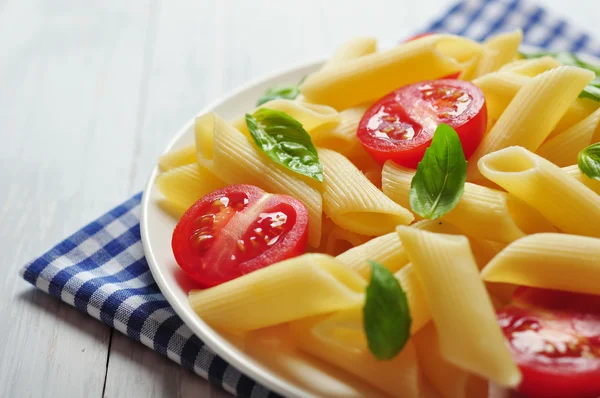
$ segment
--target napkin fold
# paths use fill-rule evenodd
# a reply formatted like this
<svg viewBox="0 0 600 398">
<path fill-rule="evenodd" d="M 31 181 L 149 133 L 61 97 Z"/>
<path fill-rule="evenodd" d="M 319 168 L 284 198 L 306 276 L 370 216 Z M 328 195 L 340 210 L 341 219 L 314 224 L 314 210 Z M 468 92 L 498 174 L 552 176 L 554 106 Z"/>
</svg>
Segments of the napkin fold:
<svg viewBox="0 0 600 398">
<path fill-rule="evenodd" d="M 278 396 L 229 365 L 193 334 L 175 313 L 160 291 L 151 274 L 145 258 L 140 235 L 140 211 L 141 193 L 133 197 L 84 227 L 23 268 L 21 274 L 24 279 L 40 289 L 85 312 L 115 329 L 151 348 L 228 391 L 241 397 L 274 397 Z M 446 13 L 426 27 L 422 32 L 447 32 L 482 40 L 497 33 L 522 28 L 524 35 L 524 43 L 548 49 L 581 52 L 600 56 L 600 43 L 559 17 L 526 0 L 467 0 L 454 5 Z"/>
</svg>

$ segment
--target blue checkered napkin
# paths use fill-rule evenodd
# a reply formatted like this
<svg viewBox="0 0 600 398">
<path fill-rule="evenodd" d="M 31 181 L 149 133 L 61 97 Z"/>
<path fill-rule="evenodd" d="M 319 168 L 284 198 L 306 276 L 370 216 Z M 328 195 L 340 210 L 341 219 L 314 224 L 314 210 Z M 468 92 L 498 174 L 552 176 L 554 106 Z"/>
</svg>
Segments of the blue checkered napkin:
<svg viewBox="0 0 600 398">
<path fill-rule="evenodd" d="M 256 398 L 277 396 L 239 372 L 217 356 L 184 325 L 160 292 L 146 263 L 140 238 L 139 219 L 141 194 L 138 194 L 80 230 L 22 269 L 22 275 L 28 282 L 74 306 L 202 376 L 239 396 Z M 468 0 L 454 6 L 424 31 L 442 31 L 460 34 L 481 40 L 492 34 L 517 28 L 523 29 L 526 43 L 552 49 L 586 52 L 600 57 L 600 45 L 584 33 L 572 28 L 564 21 L 551 15 L 543 9 L 523 0 Z"/>
</svg>

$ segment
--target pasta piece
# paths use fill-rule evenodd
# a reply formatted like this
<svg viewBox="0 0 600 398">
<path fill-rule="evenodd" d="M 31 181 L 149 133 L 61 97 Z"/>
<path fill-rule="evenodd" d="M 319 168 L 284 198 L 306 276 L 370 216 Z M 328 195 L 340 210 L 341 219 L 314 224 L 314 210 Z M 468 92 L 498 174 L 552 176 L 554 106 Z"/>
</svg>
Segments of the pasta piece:
<svg viewBox="0 0 600 398">
<path fill-rule="evenodd" d="M 411 212 L 391 200 L 379 190 L 346 158 L 338 153 L 327 149 L 319 149 L 319 158 L 324 168 L 324 180 L 322 184 L 323 202 L 323 210 L 336 224 L 350 231 L 366 235 L 377 236 L 393 231 L 398 224 L 410 224 L 414 218 Z"/>
<path fill-rule="evenodd" d="M 544 72 L 561 66 L 560 62 L 554 58 L 549 56 L 543 57 L 516 61 L 503 67 L 500 71 L 506 71 L 530 77 L 536 76 Z"/>
<path fill-rule="evenodd" d="M 325 361 L 333 364 L 347 371 L 353 375 L 395 397 L 411 397 L 420 398 L 420 373 L 413 344 L 409 341 L 399 355 L 388 361 L 378 361 L 369 351 L 363 330 L 362 309 L 358 308 L 339 312 L 327 317 L 318 317 L 300 320 L 291 323 L 290 328 L 297 344 L 301 349 Z"/>
<path fill-rule="evenodd" d="M 484 155 L 512 145 L 518 145 L 533 151 L 537 150 L 549 134 L 573 101 L 577 98 L 581 91 L 594 77 L 594 73 L 577 67 L 561 66 L 536 76 L 519 91 L 502 115 L 490 131 L 484 138 L 468 163 L 468 177 L 472 182 L 482 178 L 477 167 L 477 161 Z M 552 101 L 547 100 L 552 97 Z"/>
<path fill-rule="evenodd" d="M 189 207 L 205 195 L 217 189 L 224 187 L 226 184 L 212 173 L 212 172 L 196 163 L 173 168 L 158 175 L 156 179 L 156 184 L 159 190 L 165 197 L 170 202 L 178 209 L 176 213 L 179 219 Z"/>
<path fill-rule="evenodd" d="M 208 114 L 196 119 L 196 139 L 200 163 L 205 165 L 221 179 L 229 184 L 237 184 L 241 183 L 255 185 L 271 193 L 287 194 L 301 200 L 307 208 L 309 216 L 309 230 L 308 243 L 313 247 L 319 247 L 321 238 L 322 198 L 320 192 L 286 169 L 274 163 L 265 155 L 244 135 L 214 114 Z M 315 180 L 315 185 L 319 185 Z"/>
<path fill-rule="evenodd" d="M 517 30 L 517 31 L 496 35 L 487 40 L 484 44 L 484 50 L 477 67 L 476 76 L 481 76 L 497 70 L 501 67 L 514 59 L 517 55 L 518 48 L 522 40 L 523 35 L 521 30 Z"/>
<path fill-rule="evenodd" d="M 438 334 L 436 333 L 435 326 L 431 323 L 425 327 L 412 337 L 415 346 L 420 368 L 426 377 L 441 394 L 445 398 L 487 398 L 487 381 L 480 378 L 459 368 L 445 360 L 440 350 Z"/>
<path fill-rule="evenodd" d="M 325 253 L 334 256 L 336 256 L 356 246 L 363 244 L 371 239 L 371 237 L 348 231 L 336 225 L 335 224 L 330 232 L 327 235 L 325 247 Z"/>
<path fill-rule="evenodd" d="M 488 282 L 500 282 L 544 288 L 594 294 L 600 294 L 600 239 L 574 235 L 545 233 L 527 236 L 512 243 L 497 255 L 482 271 L 482 277 Z"/>
<path fill-rule="evenodd" d="M 171 151 L 160 156 L 158 164 L 160 172 L 164 172 L 174 168 L 190 164 L 196 163 L 197 161 L 196 149 L 194 145 L 190 145 L 177 150 Z"/>
<path fill-rule="evenodd" d="M 483 239 L 508 243 L 529 233 L 555 230 L 552 226 L 538 211 L 519 200 L 503 192 L 467 182 L 464 188 L 464 193 L 455 208 L 445 215 L 441 219 L 459 227 L 465 234 Z M 387 161 L 384 167 L 382 175 L 382 187 L 385 194 L 400 205 L 409 206 L 409 194 L 411 182 L 416 171 L 397 165 L 395 162 Z"/>
<path fill-rule="evenodd" d="M 340 120 L 340 114 L 334 109 L 325 105 L 313 104 L 295 100 L 281 99 L 275 99 L 260 106 L 256 109 L 266 108 L 283 112 L 287 114 L 300 122 L 305 130 L 310 134 L 313 140 L 317 140 L 323 133 L 331 130 L 336 127 Z M 233 127 L 246 135 L 249 135 L 245 120 L 245 115 L 231 122 Z"/>
<path fill-rule="evenodd" d="M 525 75 L 502 70 L 501 71 L 488 74 L 474 80 L 473 83 L 480 87 L 486 99 L 489 125 L 493 125 L 498 120 L 520 89 L 530 82 L 532 78 Z M 550 137 L 563 131 L 588 116 L 598 108 L 598 102 L 585 98 L 578 98 L 570 104 L 566 112 L 560 119 L 549 136 Z"/>
<path fill-rule="evenodd" d="M 479 163 L 480 170 L 484 176 L 535 208 L 559 229 L 569 233 L 596 237 L 600 237 L 600 197 L 586 186 L 570 176 L 560 168 L 543 158 L 521 147 L 509 147 L 482 157 Z"/>
<path fill-rule="evenodd" d="M 444 331 L 439 336 L 440 351 L 443 358 L 458 367 L 504 386 L 514 387 L 520 383 L 521 375 L 504 341 L 504 337 L 496 319 L 496 314 L 479 273 L 466 237 L 433 233 L 400 226 L 398 233 L 423 289 L 436 328 Z"/>
<path fill-rule="evenodd" d="M 428 323 L 431 321 L 431 313 L 422 285 L 417 276 L 411 263 L 408 264 L 395 273 L 394 275 L 401 285 L 407 296 L 409 311 L 412 319 L 411 328 L 411 335 L 413 335 L 423 328 Z"/>
<path fill-rule="evenodd" d="M 583 174 L 580 170 L 577 164 L 561 168 L 570 176 L 582 183 L 587 187 L 594 191 L 596 194 L 600 195 L 600 181 L 595 179 L 590 178 Z"/>
<path fill-rule="evenodd" d="M 334 67 L 324 69 L 308 76 L 302 85 L 302 92 L 308 102 L 330 105 L 340 111 L 378 98 L 399 87 L 424 80 L 438 78 L 462 70 L 461 62 L 444 52 L 443 45 L 448 49 L 459 49 L 459 55 L 464 64 L 468 64 L 473 58 L 477 59 L 481 50 L 480 45 L 465 38 L 448 35 L 432 35 L 422 39 L 408 42 L 388 50 L 370 54 Z"/>
<path fill-rule="evenodd" d="M 596 132 L 600 132 L 600 109 L 563 132 L 549 139 L 535 152 L 558 166 L 567 166 L 577 162 L 578 154 L 582 149 L 591 143 Z"/>
<path fill-rule="evenodd" d="M 204 290 L 190 291 L 189 300 L 190 305 L 203 320 L 212 326 L 232 331 L 248 331 L 307 317 L 359 306 L 364 300 L 365 280 L 356 273 L 333 258 L 322 254 L 307 254 L 271 265 L 220 285 Z"/>
<path fill-rule="evenodd" d="M 393 273 L 400 269 L 408 263 L 408 258 L 405 253 L 404 248 L 400 241 L 396 232 L 390 233 L 374 238 L 363 244 L 350 249 L 335 258 L 357 272 L 369 281 L 371 272 L 370 260 L 376 261 L 386 267 L 389 271 Z M 449 224 L 437 221 L 428 220 L 424 220 L 412 225 L 413 227 L 431 231 L 449 233 L 457 233 L 456 229 Z"/>
<path fill-rule="evenodd" d="M 366 153 L 356 135 L 358 125 L 363 115 L 368 108 L 365 104 L 347 109 L 339 113 L 340 119 L 339 123 L 332 129 L 326 130 L 322 130 L 318 136 L 313 137 L 313 141 L 316 146 L 334 150 L 342 154 L 347 157 L 355 157 Z M 367 157 L 370 158 L 367 153 Z"/>
<path fill-rule="evenodd" d="M 377 48 L 377 39 L 373 37 L 358 37 L 352 39 L 345 43 L 339 48 L 335 52 L 322 67 L 322 69 L 330 68 L 361 57 L 376 52 Z"/>
</svg>

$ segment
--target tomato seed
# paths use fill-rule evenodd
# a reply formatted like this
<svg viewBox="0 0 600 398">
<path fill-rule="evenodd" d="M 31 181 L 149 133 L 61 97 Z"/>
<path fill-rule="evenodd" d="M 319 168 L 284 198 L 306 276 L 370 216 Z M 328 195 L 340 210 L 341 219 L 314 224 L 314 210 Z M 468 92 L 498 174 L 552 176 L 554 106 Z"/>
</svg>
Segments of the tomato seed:
<svg viewBox="0 0 600 398">
<path fill-rule="evenodd" d="M 208 249 L 214 241 L 215 237 L 213 235 L 204 233 L 200 230 L 196 230 L 191 236 L 190 239 L 192 247 L 200 251 L 204 251 Z"/>
</svg>

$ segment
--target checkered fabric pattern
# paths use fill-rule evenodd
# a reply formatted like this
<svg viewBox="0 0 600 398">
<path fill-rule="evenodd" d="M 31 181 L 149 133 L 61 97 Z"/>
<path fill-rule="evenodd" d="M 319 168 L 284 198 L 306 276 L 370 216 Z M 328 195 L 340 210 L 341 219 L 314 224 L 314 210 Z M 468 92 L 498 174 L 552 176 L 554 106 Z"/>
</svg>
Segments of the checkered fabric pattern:
<svg viewBox="0 0 600 398">
<path fill-rule="evenodd" d="M 86 226 L 23 268 L 22 277 L 38 288 L 72 305 L 200 375 L 230 392 L 242 397 L 275 397 L 276 395 L 230 366 L 194 335 L 175 313 L 161 293 L 151 274 L 145 259 L 140 236 L 139 220 L 141 194 L 140 193 Z M 452 6 L 445 14 L 423 30 L 455 33 L 482 40 L 493 34 L 518 28 L 523 30 L 525 43 L 549 49 L 583 52 L 600 56 L 600 43 L 592 40 L 587 34 L 572 27 L 563 20 L 530 2 L 522 0 L 468 0 Z"/>
</svg>

